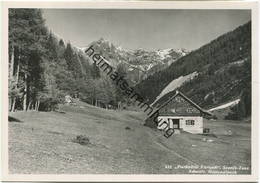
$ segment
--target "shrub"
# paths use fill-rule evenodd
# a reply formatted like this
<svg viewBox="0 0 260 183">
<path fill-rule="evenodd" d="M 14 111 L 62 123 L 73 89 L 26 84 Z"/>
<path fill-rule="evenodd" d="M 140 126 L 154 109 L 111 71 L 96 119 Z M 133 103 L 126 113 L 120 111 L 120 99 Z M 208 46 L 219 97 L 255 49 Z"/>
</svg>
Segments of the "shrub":
<svg viewBox="0 0 260 183">
<path fill-rule="evenodd" d="M 40 111 L 55 111 L 53 110 L 57 109 L 59 102 L 59 100 L 58 99 L 49 97 L 50 98 L 45 98 L 41 100 L 41 104 L 39 108 Z"/>
<path fill-rule="evenodd" d="M 87 136 L 83 135 L 80 135 L 76 136 L 76 139 L 73 139 L 73 142 L 77 143 L 81 145 L 90 145 L 91 144 L 89 138 Z"/>
</svg>

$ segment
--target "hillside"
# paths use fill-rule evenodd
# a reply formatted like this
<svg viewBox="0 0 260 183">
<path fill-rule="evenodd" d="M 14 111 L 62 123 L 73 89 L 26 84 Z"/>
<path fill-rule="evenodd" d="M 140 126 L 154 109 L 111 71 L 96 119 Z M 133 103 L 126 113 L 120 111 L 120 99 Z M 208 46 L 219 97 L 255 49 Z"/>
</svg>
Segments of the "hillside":
<svg viewBox="0 0 260 183">
<path fill-rule="evenodd" d="M 249 93 L 251 90 L 251 22 L 249 22 L 221 36 L 207 44 L 172 63 L 169 67 L 149 77 L 145 80 L 139 83 L 135 88 L 142 96 L 147 98 L 151 103 L 156 99 L 160 98 L 159 95 L 166 87 L 168 92 L 161 98 L 161 102 L 168 99 L 172 94 L 173 90 L 177 88 L 201 106 L 207 108 L 211 108 L 220 104 L 239 98 L 244 93 Z M 169 85 L 176 80 L 176 81 L 180 78 L 196 72 L 198 75 L 192 79 L 182 83 L 178 87 Z M 246 107 L 250 108 L 250 104 L 247 103 Z"/>
<path fill-rule="evenodd" d="M 229 167 L 234 166 L 250 167 L 250 122 L 218 121 L 204 121 L 204 126 L 210 129 L 215 136 L 209 136 L 197 135 L 186 133 L 178 134 L 174 134 L 172 138 L 165 138 L 162 132 L 157 131 L 142 125 L 144 116 L 144 113 L 129 111 L 107 110 L 89 105 L 82 102 L 78 102 L 73 106 L 69 106 L 63 105 L 59 107 L 62 111 L 56 112 L 38 112 L 34 111 L 9 113 L 9 172 L 13 174 L 124 174 L 122 173 L 131 174 L 185 174 L 189 173 L 189 169 L 174 168 L 179 165 L 182 166 L 190 165 L 219 166 L 225 166 Z M 236 174 L 243 174 L 250 173 L 250 169 L 245 170 L 237 170 Z M 77 139 L 78 136 L 88 139 L 79 141 Z M 206 174 L 209 169 L 202 169 Z M 218 171 L 225 171 L 222 168 Z"/>
</svg>

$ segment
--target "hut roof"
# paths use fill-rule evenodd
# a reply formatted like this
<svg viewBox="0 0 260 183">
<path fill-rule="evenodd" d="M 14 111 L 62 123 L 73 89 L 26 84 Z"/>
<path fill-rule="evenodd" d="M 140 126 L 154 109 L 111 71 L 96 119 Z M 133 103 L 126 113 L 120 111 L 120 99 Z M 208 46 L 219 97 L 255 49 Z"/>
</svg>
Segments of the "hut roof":
<svg viewBox="0 0 260 183">
<path fill-rule="evenodd" d="M 176 90 L 172 97 L 171 97 L 166 101 L 159 106 L 158 109 L 159 110 L 165 106 L 177 96 L 178 96 L 178 95 L 182 97 L 187 101 L 190 103 L 196 108 L 203 113 L 207 115 L 213 116 L 211 115 L 214 115 L 210 112 L 202 108 L 186 96 L 181 92 L 177 90 Z M 158 103 L 154 104 L 157 105 L 158 105 Z"/>
</svg>

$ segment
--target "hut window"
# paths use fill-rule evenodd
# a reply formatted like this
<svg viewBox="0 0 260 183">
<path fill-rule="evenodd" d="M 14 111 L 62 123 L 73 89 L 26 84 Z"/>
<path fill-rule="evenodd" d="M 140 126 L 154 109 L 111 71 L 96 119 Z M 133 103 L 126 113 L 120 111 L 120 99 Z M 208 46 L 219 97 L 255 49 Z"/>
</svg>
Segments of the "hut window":
<svg viewBox="0 0 260 183">
<path fill-rule="evenodd" d="M 195 123 L 195 121 L 193 120 L 186 120 L 186 125 L 194 125 Z"/>
</svg>

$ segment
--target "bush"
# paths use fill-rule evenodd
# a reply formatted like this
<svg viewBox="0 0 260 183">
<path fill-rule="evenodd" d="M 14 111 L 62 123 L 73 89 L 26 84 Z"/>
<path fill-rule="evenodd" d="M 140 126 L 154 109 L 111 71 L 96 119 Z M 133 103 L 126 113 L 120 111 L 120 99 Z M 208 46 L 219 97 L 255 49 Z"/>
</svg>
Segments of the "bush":
<svg viewBox="0 0 260 183">
<path fill-rule="evenodd" d="M 77 143 L 81 145 L 90 145 L 91 144 L 89 138 L 87 136 L 83 135 L 80 135 L 76 136 L 76 139 L 73 139 L 73 142 Z"/>
<path fill-rule="evenodd" d="M 54 98 L 45 98 L 41 100 L 41 103 L 39 107 L 39 111 L 53 111 L 57 109 L 59 102 L 59 100 Z"/>
</svg>

